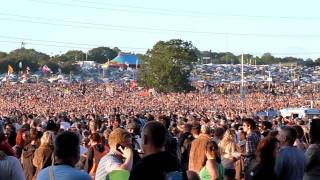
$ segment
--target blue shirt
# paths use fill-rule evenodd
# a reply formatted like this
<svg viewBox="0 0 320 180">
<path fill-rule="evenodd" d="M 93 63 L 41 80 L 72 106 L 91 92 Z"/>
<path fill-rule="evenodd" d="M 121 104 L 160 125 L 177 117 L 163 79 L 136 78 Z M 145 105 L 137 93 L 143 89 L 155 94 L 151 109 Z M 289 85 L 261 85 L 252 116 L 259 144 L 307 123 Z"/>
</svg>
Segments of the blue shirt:
<svg viewBox="0 0 320 180">
<path fill-rule="evenodd" d="M 293 180 L 302 180 L 303 178 L 304 173 L 306 164 L 306 159 L 303 151 L 298 149 L 298 148 L 291 146 L 286 146 L 281 148 L 278 155 L 276 159 L 275 168 L 275 172 L 278 178 L 278 179 Z"/>
<path fill-rule="evenodd" d="M 92 178 L 85 172 L 79 170 L 70 166 L 66 165 L 54 165 L 53 168 L 54 179 L 57 180 L 92 180 Z M 42 169 L 37 177 L 37 180 L 50 180 L 49 174 L 49 170 L 48 172 L 50 165 L 48 168 Z"/>
</svg>

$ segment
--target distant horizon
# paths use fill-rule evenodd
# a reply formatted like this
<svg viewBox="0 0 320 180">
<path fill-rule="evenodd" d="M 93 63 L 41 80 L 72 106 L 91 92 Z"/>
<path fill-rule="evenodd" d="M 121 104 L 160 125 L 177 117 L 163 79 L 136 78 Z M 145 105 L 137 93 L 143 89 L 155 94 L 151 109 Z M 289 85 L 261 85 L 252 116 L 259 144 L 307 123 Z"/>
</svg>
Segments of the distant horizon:
<svg viewBox="0 0 320 180">
<path fill-rule="evenodd" d="M 282 58 L 291 57 L 299 59 L 303 59 L 304 61 L 308 59 L 311 59 L 314 61 L 318 59 L 320 59 L 320 56 L 317 58 L 312 59 L 313 58 L 305 58 L 299 57 L 292 55 L 294 56 L 277 56 L 277 55 L 270 52 L 266 52 L 260 55 L 258 55 L 247 53 L 246 52 L 238 54 L 233 52 L 227 52 L 219 51 L 221 52 L 216 51 L 208 50 L 201 50 L 197 49 L 201 52 L 209 52 L 211 51 L 211 53 L 231 53 L 236 56 L 240 56 L 243 54 L 249 54 L 255 56 L 253 57 L 257 57 L 261 58 L 265 53 L 270 53 L 273 57 L 278 58 Z M 51 57 L 62 55 L 68 52 L 69 51 L 81 51 L 86 54 L 88 52 L 85 52 L 79 49 L 71 49 L 64 52 L 60 52 L 55 54 L 51 52 L 49 53 L 41 51 L 38 50 L 32 47 L 28 48 L 29 47 L 24 47 L 22 48 L 29 49 L 33 49 L 38 52 L 43 53 Z M 122 49 L 118 47 L 102 46 L 98 46 L 101 47 L 107 47 L 112 49 L 115 48 L 119 48 L 121 51 L 121 53 L 129 53 L 137 55 L 138 54 L 142 54 L 142 55 L 146 53 L 147 51 L 144 53 L 138 53 L 127 51 L 122 51 Z M 8 54 L 13 51 L 21 49 L 21 47 L 8 51 L 2 51 L 0 48 L 0 52 L 4 52 Z M 94 48 L 98 48 L 99 47 L 94 47 L 88 50 L 88 51 Z"/>
</svg>

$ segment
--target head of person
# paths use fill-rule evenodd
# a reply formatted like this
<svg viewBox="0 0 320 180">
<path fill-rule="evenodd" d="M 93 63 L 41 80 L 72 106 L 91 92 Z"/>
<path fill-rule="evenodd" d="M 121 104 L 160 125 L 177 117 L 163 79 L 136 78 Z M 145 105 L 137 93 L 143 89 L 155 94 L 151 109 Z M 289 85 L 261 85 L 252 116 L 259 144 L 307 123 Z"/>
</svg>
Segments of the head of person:
<svg viewBox="0 0 320 180">
<path fill-rule="evenodd" d="M 112 131 L 111 129 L 106 129 L 105 131 L 104 129 L 103 136 L 105 139 L 109 139 L 109 137 Z"/>
<path fill-rule="evenodd" d="M 30 142 L 30 132 L 23 128 L 20 128 L 18 131 L 16 138 L 16 145 L 21 146 L 19 147 L 23 147 Z"/>
<path fill-rule="evenodd" d="M 110 133 L 109 138 L 109 145 L 111 150 L 117 151 L 117 146 L 122 145 L 120 146 L 131 148 L 132 141 L 132 137 L 130 133 L 124 129 L 120 128 L 116 128 Z"/>
<path fill-rule="evenodd" d="M 200 134 L 201 130 L 201 126 L 199 122 L 195 121 L 193 121 L 192 124 L 192 128 L 191 132 L 194 137 L 198 136 Z"/>
<path fill-rule="evenodd" d="M 96 132 L 98 128 L 98 124 L 96 120 L 92 120 L 90 121 L 89 122 L 89 129 L 91 133 L 96 133 Z"/>
<path fill-rule="evenodd" d="M 220 140 L 223 138 L 225 131 L 225 129 L 221 127 L 216 127 L 214 131 L 214 134 L 215 138 L 216 138 Z"/>
<path fill-rule="evenodd" d="M 133 135 L 138 135 L 140 130 L 140 126 L 136 123 L 134 122 L 132 122 L 128 124 L 127 127 L 128 132 Z"/>
<path fill-rule="evenodd" d="M 311 144 L 320 143 L 320 119 L 312 119 L 310 123 L 310 128 L 309 132 L 310 138 L 310 142 Z"/>
<path fill-rule="evenodd" d="M 271 128 L 270 125 L 271 124 L 267 121 L 261 121 L 259 124 L 258 129 L 259 127 L 259 131 L 263 131 L 267 130 Z"/>
<path fill-rule="evenodd" d="M 162 123 L 168 130 L 170 126 L 170 117 L 163 115 L 162 115 L 158 117 L 158 121 Z"/>
<path fill-rule="evenodd" d="M 181 132 L 185 132 L 185 127 L 184 129 L 185 125 L 185 122 L 181 121 L 178 121 L 177 126 L 178 130 Z"/>
<path fill-rule="evenodd" d="M 178 136 L 180 132 L 177 126 L 177 124 L 174 124 L 170 126 L 169 129 L 170 132 L 172 136 L 178 137 Z"/>
<path fill-rule="evenodd" d="M 53 146 L 54 144 L 54 133 L 51 131 L 47 131 L 45 132 L 44 132 L 40 140 L 41 142 L 41 146 Z"/>
<path fill-rule="evenodd" d="M 239 140 L 242 141 L 246 140 L 246 133 L 244 131 L 240 131 L 239 136 Z"/>
<path fill-rule="evenodd" d="M 42 132 L 37 131 L 37 129 L 35 128 L 31 128 L 29 132 L 30 141 L 34 142 L 35 144 L 40 145 L 40 139 L 42 135 Z"/>
<path fill-rule="evenodd" d="M 301 126 L 299 125 L 295 125 L 291 127 L 294 128 L 296 130 L 297 134 L 297 139 L 302 140 L 304 140 L 304 132 Z"/>
<path fill-rule="evenodd" d="M 213 159 L 217 161 L 219 164 L 221 161 L 219 153 L 219 148 L 216 142 L 214 141 L 208 141 L 208 143 L 207 143 L 205 148 L 205 152 L 207 159 Z"/>
<path fill-rule="evenodd" d="M 260 163 L 274 163 L 275 161 L 276 156 L 279 145 L 279 141 L 274 137 L 268 137 L 262 139 L 257 146 L 257 150 L 256 151 L 257 157 L 259 157 Z"/>
<path fill-rule="evenodd" d="M 56 139 L 54 143 L 54 146 L 55 162 L 62 164 L 67 164 L 71 166 L 73 166 L 79 161 L 80 157 L 80 139 L 78 135 L 74 133 L 68 131 L 64 131 L 56 137 Z"/>
<path fill-rule="evenodd" d="M 191 134 L 192 128 L 192 124 L 188 123 L 185 123 L 183 126 L 183 127 L 184 132 L 190 132 Z"/>
<path fill-rule="evenodd" d="M 90 140 L 90 144 L 93 145 L 97 144 L 101 142 L 101 137 L 99 133 L 93 133 L 92 135 L 91 133 Z"/>
<path fill-rule="evenodd" d="M 15 132 L 15 126 L 14 128 L 13 124 L 9 123 L 5 125 L 4 132 L 7 136 L 8 135 L 11 133 Z"/>
<path fill-rule="evenodd" d="M 249 118 L 245 118 L 243 121 L 243 131 L 247 133 L 253 131 L 255 129 L 256 125 L 255 121 L 253 119 Z"/>
<path fill-rule="evenodd" d="M 119 128 L 121 124 L 121 120 L 120 117 L 117 116 L 113 122 L 112 123 L 112 128 L 115 129 Z"/>
<path fill-rule="evenodd" d="M 201 128 L 201 133 L 204 134 L 208 134 L 209 135 L 211 131 L 210 127 L 207 125 L 202 125 Z"/>
<path fill-rule="evenodd" d="M 279 129 L 279 134 L 278 132 L 277 138 L 279 141 L 281 146 L 292 146 L 294 143 L 297 137 L 297 133 L 295 129 L 291 127 L 287 126 L 284 126 Z"/>
<path fill-rule="evenodd" d="M 225 132 L 225 134 L 223 136 L 222 140 L 220 142 L 221 151 L 224 152 L 225 152 L 226 148 L 226 146 L 231 144 L 235 145 L 236 141 L 236 135 L 235 130 L 231 129 L 227 129 Z"/>
<path fill-rule="evenodd" d="M 147 122 L 142 131 L 142 141 L 141 139 L 142 148 L 146 155 L 155 151 L 161 151 L 163 148 L 166 142 L 166 136 L 167 130 L 165 126 L 161 123 L 156 121 Z"/>
</svg>

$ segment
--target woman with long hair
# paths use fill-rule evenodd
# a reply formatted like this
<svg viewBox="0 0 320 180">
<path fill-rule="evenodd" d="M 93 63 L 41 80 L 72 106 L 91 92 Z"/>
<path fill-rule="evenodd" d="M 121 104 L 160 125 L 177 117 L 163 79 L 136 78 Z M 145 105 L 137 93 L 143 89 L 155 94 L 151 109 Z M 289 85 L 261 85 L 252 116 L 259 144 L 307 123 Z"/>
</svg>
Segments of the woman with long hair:
<svg viewBox="0 0 320 180">
<path fill-rule="evenodd" d="M 31 128 L 30 131 L 25 131 L 23 132 L 22 137 L 24 141 L 27 144 L 23 147 L 22 151 L 21 160 L 23 168 L 25 174 L 26 180 L 30 180 L 32 179 L 34 175 L 35 169 L 32 162 L 36 148 L 38 147 L 37 143 L 39 136 L 38 138 L 38 133 L 35 128 Z"/>
<path fill-rule="evenodd" d="M 297 137 L 295 141 L 294 146 L 295 146 L 299 149 L 305 152 L 308 147 L 308 144 L 306 142 L 306 138 L 304 137 L 304 133 L 303 128 L 299 125 L 293 125 L 295 126 L 291 126 L 296 130 L 297 134 Z"/>
<path fill-rule="evenodd" d="M 16 145 L 12 148 L 15 150 L 16 156 L 19 160 L 21 157 L 22 151 L 25 145 L 27 145 L 27 142 L 24 140 L 23 135 L 23 133 L 27 130 L 23 128 L 20 128 L 17 133 L 16 138 Z"/>
<path fill-rule="evenodd" d="M 215 141 L 209 141 L 206 145 L 205 151 L 206 159 L 205 163 L 204 163 L 202 168 L 199 173 L 200 179 L 203 180 L 222 180 L 224 175 L 223 168 L 222 164 L 221 166 L 221 161 L 219 153 L 219 148 Z"/>
<path fill-rule="evenodd" d="M 222 164 L 225 170 L 224 173 L 224 179 L 228 180 L 229 179 L 235 179 L 236 172 L 235 167 L 235 161 L 237 160 L 235 157 L 235 156 L 237 152 L 236 135 L 235 131 L 231 129 L 227 129 L 222 139 L 219 144 L 221 155 Z"/>
<path fill-rule="evenodd" d="M 44 132 L 40 140 L 41 142 L 39 147 L 35 150 L 34 155 L 32 162 L 36 169 L 33 179 L 36 179 L 37 176 L 41 170 L 42 169 L 48 167 L 52 162 L 52 155 L 54 148 L 54 133 L 51 131 L 48 131 Z"/>
<path fill-rule="evenodd" d="M 206 161 L 206 157 L 205 153 L 206 145 L 210 140 L 210 138 L 209 134 L 201 133 L 196 139 L 192 141 L 190 150 L 189 159 L 188 169 L 197 173 L 199 173 L 203 165 Z"/>
</svg>

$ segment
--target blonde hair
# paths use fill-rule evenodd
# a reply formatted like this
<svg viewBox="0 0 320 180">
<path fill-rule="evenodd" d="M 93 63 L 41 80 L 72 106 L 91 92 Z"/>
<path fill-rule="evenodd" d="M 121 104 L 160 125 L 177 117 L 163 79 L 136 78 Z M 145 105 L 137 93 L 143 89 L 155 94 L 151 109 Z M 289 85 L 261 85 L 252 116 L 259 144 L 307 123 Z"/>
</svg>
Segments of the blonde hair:
<svg viewBox="0 0 320 180">
<path fill-rule="evenodd" d="M 116 145 L 121 143 L 125 142 L 128 137 L 131 137 L 130 133 L 124 129 L 120 128 L 118 128 L 114 130 L 110 133 L 109 138 L 109 143 L 110 147 L 116 147 Z"/>
<path fill-rule="evenodd" d="M 221 150 L 221 154 L 229 153 L 228 152 L 229 150 L 227 149 L 231 148 L 235 148 L 236 144 L 236 134 L 234 130 L 228 129 L 227 129 L 222 139 L 219 144 Z"/>
<path fill-rule="evenodd" d="M 41 145 L 53 146 L 54 142 L 54 133 L 50 131 L 45 131 L 47 132 L 44 132 L 41 138 Z"/>
</svg>

